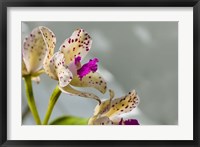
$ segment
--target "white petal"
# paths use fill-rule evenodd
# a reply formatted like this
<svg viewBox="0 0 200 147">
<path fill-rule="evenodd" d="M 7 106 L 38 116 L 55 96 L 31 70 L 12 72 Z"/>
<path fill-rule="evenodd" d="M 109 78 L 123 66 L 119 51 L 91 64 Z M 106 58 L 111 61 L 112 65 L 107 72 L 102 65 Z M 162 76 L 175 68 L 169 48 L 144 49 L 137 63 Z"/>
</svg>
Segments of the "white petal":
<svg viewBox="0 0 200 147">
<path fill-rule="evenodd" d="M 57 76 L 53 74 L 52 73 L 50 70 L 50 60 L 52 57 L 53 56 L 56 43 L 56 38 L 54 33 L 47 28 L 42 26 L 41 25 L 40 29 L 43 35 L 43 38 L 45 42 L 47 49 L 47 53 L 44 60 L 43 65 L 43 67 L 45 71 L 51 78 L 56 79 L 57 79 Z"/>
<path fill-rule="evenodd" d="M 69 69 L 65 66 L 65 62 L 64 55 L 62 53 L 58 52 L 56 52 L 52 57 L 50 60 L 50 71 L 49 71 L 51 75 L 52 75 L 57 78 L 55 79 L 58 80 L 59 80 L 59 85 L 60 87 L 64 87 L 68 85 L 71 81 L 73 77 L 73 76 Z"/>
<path fill-rule="evenodd" d="M 137 91 L 133 90 L 132 91 L 127 94 L 129 95 L 123 96 L 123 97 L 112 100 L 111 105 L 111 107 L 109 111 L 105 114 L 104 115 L 109 117 L 118 115 L 126 113 L 131 111 L 138 105 L 139 101 L 139 97 L 136 92 Z"/>
<path fill-rule="evenodd" d="M 99 98 L 99 97 L 94 94 L 86 92 L 79 91 L 73 88 L 69 85 L 65 87 L 59 87 L 62 92 L 72 95 L 77 95 L 85 98 L 89 98 L 97 100 L 99 103 L 101 102 Z"/>
<path fill-rule="evenodd" d="M 26 66 L 28 73 L 33 73 L 41 69 L 44 61 L 49 50 L 48 43 L 47 45 L 47 40 L 53 44 L 54 40 L 52 37 L 54 35 L 52 31 L 50 29 L 46 28 L 45 30 L 47 35 L 44 36 L 43 31 L 42 29 L 41 31 L 41 27 L 38 27 L 34 29 L 29 36 L 25 38 L 24 43 L 23 52 L 23 56 L 24 62 Z M 52 48 L 54 48 L 53 45 Z"/>
<path fill-rule="evenodd" d="M 66 61 L 66 64 L 70 65 L 70 62 L 74 62 L 74 59 L 79 56 L 81 57 L 81 61 L 89 51 L 91 47 L 92 43 L 91 37 L 89 36 L 87 32 L 82 29 L 76 29 L 78 30 L 74 31 L 70 38 L 66 39 L 62 45 L 61 45 L 59 50 L 63 53 L 64 53 Z"/>
<path fill-rule="evenodd" d="M 83 77 L 81 81 L 78 76 L 75 76 L 73 79 L 70 84 L 77 87 L 90 87 L 94 88 L 98 90 L 102 93 L 104 94 L 106 92 L 107 88 L 107 84 L 106 82 L 100 74 L 96 72 L 94 73 L 90 72 L 92 73 L 90 73 L 84 77 Z"/>
</svg>

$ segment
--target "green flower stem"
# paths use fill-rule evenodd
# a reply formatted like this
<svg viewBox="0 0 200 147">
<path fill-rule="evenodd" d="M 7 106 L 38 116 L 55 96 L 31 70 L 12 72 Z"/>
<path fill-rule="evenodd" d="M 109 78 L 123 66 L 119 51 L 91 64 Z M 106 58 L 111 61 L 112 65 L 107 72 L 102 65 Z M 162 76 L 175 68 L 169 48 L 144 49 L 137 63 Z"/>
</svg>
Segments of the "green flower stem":
<svg viewBox="0 0 200 147">
<path fill-rule="evenodd" d="M 58 86 L 57 85 L 53 92 L 50 98 L 47 111 L 43 122 L 43 125 L 47 125 L 50 117 L 53 109 L 61 93 L 61 92 Z"/>
<path fill-rule="evenodd" d="M 26 94 L 28 105 L 32 114 L 37 125 L 41 125 L 40 117 L 39 116 L 35 102 L 33 93 L 32 86 L 31 76 L 29 75 L 25 76 L 24 75 L 25 82 Z"/>
</svg>

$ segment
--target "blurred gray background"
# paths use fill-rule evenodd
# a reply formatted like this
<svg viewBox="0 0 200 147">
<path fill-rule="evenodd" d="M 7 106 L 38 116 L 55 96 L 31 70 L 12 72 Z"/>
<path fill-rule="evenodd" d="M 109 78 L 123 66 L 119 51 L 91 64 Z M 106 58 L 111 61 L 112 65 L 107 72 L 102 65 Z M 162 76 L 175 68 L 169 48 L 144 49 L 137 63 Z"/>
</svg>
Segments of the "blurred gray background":
<svg viewBox="0 0 200 147">
<path fill-rule="evenodd" d="M 36 26 L 45 26 L 51 29 L 55 33 L 57 40 L 55 52 L 66 38 L 70 37 L 74 30 L 78 28 L 83 28 L 90 34 L 93 40 L 92 48 L 91 50 L 84 60 L 86 63 L 88 59 L 95 57 L 100 59 L 100 66 L 99 71 L 107 81 L 108 87 L 114 90 L 117 98 L 124 95 L 132 89 L 136 89 L 140 97 L 140 103 L 137 109 L 124 117 L 137 118 L 142 125 L 178 125 L 178 22 L 22 22 L 22 41 Z M 61 115 L 73 115 L 83 117 L 88 117 L 92 116 L 96 101 L 75 96 L 70 96 L 66 94 L 62 94 L 59 99 L 54 109 L 50 121 Z M 43 120 L 46 111 L 49 98 L 58 81 L 51 80 L 46 74 L 41 75 L 41 80 L 40 84 L 33 83 L 33 88 L 37 106 L 39 110 L 40 116 Z M 23 79 L 22 81 L 22 112 L 26 111 L 26 103 Z M 29 112 L 23 120 L 22 124 L 35 124 Z M 95 90 L 89 89 L 103 99 L 109 97 L 108 93 L 103 95 Z"/>
</svg>

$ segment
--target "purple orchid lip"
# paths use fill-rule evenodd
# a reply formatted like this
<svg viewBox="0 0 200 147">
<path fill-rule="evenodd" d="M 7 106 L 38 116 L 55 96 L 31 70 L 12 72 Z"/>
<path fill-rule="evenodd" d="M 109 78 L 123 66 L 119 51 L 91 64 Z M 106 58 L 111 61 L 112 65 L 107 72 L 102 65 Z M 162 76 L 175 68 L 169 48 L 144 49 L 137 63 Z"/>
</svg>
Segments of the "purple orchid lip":
<svg viewBox="0 0 200 147">
<path fill-rule="evenodd" d="M 138 121 L 135 119 L 130 119 L 123 121 L 123 118 L 122 118 L 119 123 L 119 125 L 124 125 L 122 124 L 127 125 L 140 125 Z"/>
<path fill-rule="evenodd" d="M 98 67 L 97 62 L 99 62 L 99 59 L 97 58 L 93 58 L 95 59 L 90 59 L 88 63 L 84 64 L 81 68 L 77 70 L 77 74 L 79 75 L 80 80 L 82 80 L 82 78 L 91 72 L 93 72 L 93 73 L 97 71 Z M 75 57 L 75 64 L 76 66 L 79 62 L 80 63 L 81 58 L 79 55 L 76 59 Z"/>
<path fill-rule="evenodd" d="M 126 125 L 139 125 L 139 122 L 135 119 L 127 119 L 129 120 L 125 120 L 124 123 Z"/>
</svg>

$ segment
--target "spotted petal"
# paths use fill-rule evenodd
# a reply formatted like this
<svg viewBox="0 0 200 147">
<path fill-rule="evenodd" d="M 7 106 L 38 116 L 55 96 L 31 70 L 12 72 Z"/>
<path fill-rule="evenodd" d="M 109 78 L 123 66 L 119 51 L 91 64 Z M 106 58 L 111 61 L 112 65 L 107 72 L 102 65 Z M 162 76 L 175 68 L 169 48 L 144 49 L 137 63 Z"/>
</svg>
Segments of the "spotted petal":
<svg viewBox="0 0 200 147">
<path fill-rule="evenodd" d="M 73 77 L 73 79 L 70 84 L 77 87 L 92 87 L 98 90 L 102 93 L 104 94 L 106 92 L 107 88 L 107 84 L 103 78 L 99 73 L 95 72 L 95 73 L 92 72 L 90 73 L 84 77 L 83 77 L 81 81 L 80 78 L 77 76 Z"/>
<path fill-rule="evenodd" d="M 66 39 L 62 45 L 60 46 L 60 50 L 65 56 L 66 64 L 70 65 L 70 62 L 74 62 L 75 58 L 78 56 L 80 56 L 82 60 L 88 52 L 90 50 L 92 43 L 91 37 L 89 36 L 87 32 L 82 29 L 76 29 L 78 30 L 74 31 L 70 38 Z"/>
<path fill-rule="evenodd" d="M 42 63 L 43 65 L 44 59 L 45 59 L 49 49 L 47 41 L 48 39 L 48 42 L 53 42 L 52 36 L 54 36 L 53 32 L 47 28 L 43 27 L 38 27 L 34 29 L 29 36 L 25 38 L 24 42 L 23 51 L 23 56 L 24 62 L 26 66 L 28 73 L 33 73 L 37 71 L 42 68 Z M 45 37 L 43 32 L 44 30 L 47 32 L 45 32 L 46 36 Z M 44 29 L 42 31 L 42 28 L 46 28 Z"/>
<path fill-rule="evenodd" d="M 132 111 L 138 104 L 139 102 L 139 98 L 135 90 L 132 90 L 132 91 L 127 94 L 129 95 L 123 96 L 123 97 L 112 100 L 111 105 L 111 106 L 110 110 L 106 113 L 103 115 L 110 117 L 118 115 Z"/>
<path fill-rule="evenodd" d="M 47 53 L 43 63 L 43 67 L 45 71 L 51 78 L 55 79 L 58 77 L 53 74 L 52 73 L 50 70 L 50 60 L 52 57 L 53 56 L 56 43 L 56 38 L 54 33 L 47 28 L 45 27 L 40 27 L 41 31 L 43 35 L 44 40 L 47 48 Z"/>
<path fill-rule="evenodd" d="M 99 98 L 99 97 L 94 94 L 85 92 L 79 91 L 73 88 L 69 85 L 65 87 L 59 87 L 62 92 L 72 95 L 77 95 L 82 97 L 94 99 L 98 101 L 100 104 L 101 102 Z"/>
<path fill-rule="evenodd" d="M 67 67 L 65 64 L 64 54 L 60 53 L 61 52 L 56 52 L 52 57 L 50 60 L 50 66 L 49 64 L 50 70 L 50 74 L 54 76 L 55 78 L 56 76 L 56 80 L 59 80 L 59 85 L 60 87 L 64 87 L 68 85 L 71 81 L 72 80 L 72 76 L 73 76 L 71 72 Z"/>
<path fill-rule="evenodd" d="M 50 58 L 54 53 L 55 46 L 56 42 L 56 38 L 54 33 L 49 29 L 46 27 L 40 26 L 41 34 L 42 32 L 45 42 L 46 46 L 48 50 L 48 53 L 46 57 L 50 59 Z"/>
</svg>

